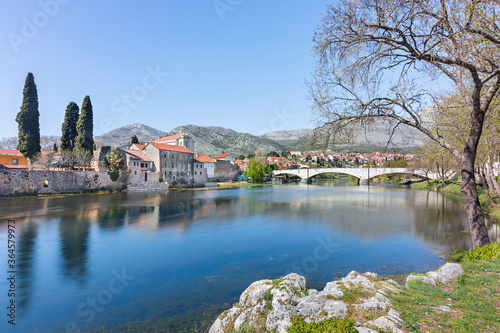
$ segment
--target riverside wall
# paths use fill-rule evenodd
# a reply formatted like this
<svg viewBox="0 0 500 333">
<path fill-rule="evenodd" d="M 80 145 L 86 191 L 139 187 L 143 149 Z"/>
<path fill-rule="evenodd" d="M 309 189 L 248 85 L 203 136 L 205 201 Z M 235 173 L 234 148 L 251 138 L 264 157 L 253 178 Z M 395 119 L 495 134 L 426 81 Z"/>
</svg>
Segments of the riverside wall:
<svg viewBox="0 0 500 333">
<path fill-rule="evenodd" d="M 120 176 L 116 181 L 112 181 L 108 173 L 103 171 L 49 171 L 37 170 L 33 171 L 23 170 L 0 170 L 0 196 L 13 195 L 47 194 L 68 193 L 78 193 L 102 190 L 122 190 L 127 188 L 128 175 L 124 172 L 120 172 Z"/>
</svg>

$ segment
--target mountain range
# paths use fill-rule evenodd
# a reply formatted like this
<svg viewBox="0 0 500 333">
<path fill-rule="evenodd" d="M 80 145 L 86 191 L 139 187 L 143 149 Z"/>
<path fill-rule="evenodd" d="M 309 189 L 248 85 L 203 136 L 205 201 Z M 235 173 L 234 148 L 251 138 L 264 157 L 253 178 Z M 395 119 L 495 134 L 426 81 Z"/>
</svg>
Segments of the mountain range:
<svg viewBox="0 0 500 333">
<path fill-rule="evenodd" d="M 183 132 L 188 133 L 195 141 L 195 153 L 207 154 L 212 156 L 224 152 L 231 152 L 236 155 L 254 153 L 258 147 L 262 147 L 267 152 L 271 151 L 298 150 L 306 149 L 308 139 L 313 133 L 313 129 L 304 129 L 285 131 L 276 131 L 257 136 L 247 133 L 242 133 L 219 126 L 208 126 L 186 125 L 177 127 L 168 132 L 160 130 L 141 124 L 135 123 L 118 128 L 94 138 L 97 143 L 104 145 L 128 147 L 132 136 L 136 135 L 141 143 L 149 141 L 165 136 L 177 135 Z M 369 131 L 359 131 L 351 144 L 338 146 L 338 150 L 368 152 L 384 149 L 389 136 L 386 126 L 382 123 L 371 126 Z M 417 145 L 421 143 L 412 128 L 405 128 L 401 127 L 393 134 L 392 143 L 389 147 L 388 151 L 406 152 L 410 151 Z"/>
</svg>

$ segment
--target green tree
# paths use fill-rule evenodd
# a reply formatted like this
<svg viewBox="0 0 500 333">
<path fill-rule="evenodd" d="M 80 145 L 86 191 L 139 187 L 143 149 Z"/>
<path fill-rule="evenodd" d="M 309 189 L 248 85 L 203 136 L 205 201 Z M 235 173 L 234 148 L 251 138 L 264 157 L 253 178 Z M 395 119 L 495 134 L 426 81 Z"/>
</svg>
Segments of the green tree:
<svg viewBox="0 0 500 333">
<path fill-rule="evenodd" d="M 57 143 L 54 143 L 53 146 L 53 150 L 54 152 L 58 152 L 58 148 Z"/>
<path fill-rule="evenodd" d="M 286 157 L 290 156 L 290 151 L 282 151 L 281 153 L 280 151 L 280 156 L 282 157 Z"/>
<path fill-rule="evenodd" d="M 135 144 L 139 144 L 139 139 L 138 141 L 137 135 L 135 135 L 131 137 L 131 145 Z"/>
<path fill-rule="evenodd" d="M 249 153 L 251 154 L 248 154 L 247 158 L 249 159 L 253 159 L 255 156 L 255 154 L 253 153 Z"/>
<path fill-rule="evenodd" d="M 70 150 L 72 151 L 75 146 L 75 139 L 77 135 L 77 124 L 79 116 L 79 109 L 78 105 L 74 102 L 70 102 L 67 106 L 65 113 L 64 120 L 62 126 L 62 131 L 61 142 L 60 146 L 61 150 Z"/>
<path fill-rule="evenodd" d="M 275 151 L 271 151 L 265 156 L 270 157 L 279 157 L 279 154 Z"/>
<path fill-rule="evenodd" d="M 367 128 L 378 119 L 387 121 L 392 130 L 401 125 L 412 126 L 449 151 L 459 161 L 462 181 L 461 190 L 466 206 L 473 246 L 477 247 L 491 243 L 480 204 L 475 181 L 475 162 L 484 123 L 490 111 L 491 102 L 500 89 L 500 33 L 497 26 L 499 19 L 500 5 L 499 1 L 450 1 L 428 0 L 388 1 L 369 0 L 361 1 L 340 0 L 330 7 L 314 39 L 318 63 L 310 88 L 313 110 L 318 116 L 318 121 L 322 124 L 314 137 L 319 138 L 326 144 L 335 143 L 337 138 L 353 128 L 362 127 Z M 467 138 L 462 146 L 457 148 L 440 133 L 435 132 L 420 112 L 430 100 L 439 100 L 451 86 L 456 88 L 467 110 Z M 440 87 L 429 87 L 429 77 L 439 77 L 447 81 L 448 85 L 440 81 Z"/>
<path fill-rule="evenodd" d="M 117 171 L 121 169 L 124 164 L 124 159 L 122 154 L 116 148 L 112 148 L 106 155 L 104 160 L 105 164 L 106 167 L 111 171 Z"/>
<path fill-rule="evenodd" d="M 239 155 L 238 155 L 237 159 L 240 160 L 244 160 L 245 158 L 245 156 L 241 154 Z"/>
<path fill-rule="evenodd" d="M 263 183 L 264 176 L 266 173 L 266 168 L 264 164 L 257 160 L 253 159 L 251 159 L 248 165 L 248 169 L 245 176 L 251 178 L 251 183 Z"/>
<path fill-rule="evenodd" d="M 76 128 L 77 134 L 75 139 L 75 143 L 74 148 L 80 150 L 92 151 L 94 146 L 93 135 L 93 110 L 90 98 L 88 95 L 84 99 L 82 105 L 81 112 L 78 119 Z"/>
<path fill-rule="evenodd" d="M 19 112 L 16 117 L 16 121 L 18 122 L 18 149 L 28 160 L 29 168 L 32 169 L 32 161 L 41 151 L 40 140 L 39 111 L 38 96 L 33 74 L 31 72 L 26 76 L 25 85 L 23 91 L 23 98 L 22 105 Z"/>
</svg>

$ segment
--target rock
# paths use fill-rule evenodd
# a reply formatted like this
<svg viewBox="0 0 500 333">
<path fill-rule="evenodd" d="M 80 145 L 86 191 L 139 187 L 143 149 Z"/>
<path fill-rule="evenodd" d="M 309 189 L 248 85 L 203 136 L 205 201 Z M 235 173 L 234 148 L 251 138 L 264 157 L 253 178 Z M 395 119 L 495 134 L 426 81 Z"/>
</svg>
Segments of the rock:
<svg viewBox="0 0 500 333">
<path fill-rule="evenodd" d="M 387 330 L 393 333 L 404 333 L 404 331 L 400 329 L 401 325 L 398 321 L 386 316 L 382 316 L 373 321 L 366 322 L 364 326 L 375 326 L 382 329 Z"/>
<path fill-rule="evenodd" d="M 360 307 L 366 310 L 370 310 L 385 309 L 391 304 L 388 298 L 383 295 L 377 292 L 374 296 L 369 299 L 365 300 L 365 302 L 361 304 L 355 305 L 355 307 Z"/>
<path fill-rule="evenodd" d="M 369 327 L 374 327 L 395 333 L 402 332 L 401 328 L 402 322 L 400 313 L 393 309 L 390 300 L 384 295 L 386 291 L 397 292 L 401 287 L 395 281 L 378 279 L 374 281 L 369 280 L 378 276 L 374 273 L 368 273 L 362 274 L 352 271 L 345 277 L 336 281 L 328 282 L 322 292 L 315 289 L 306 290 L 306 279 L 298 274 L 292 273 L 278 280 L 261 280 L 253 283 L 244 291 L 240 297 L 239 303 L 223 313 L 217 318 L 208 333 L 223 333 L 229 328 L 233 327 L 237 330 L 258 323 L 265 323 L 267 330 L 282 333 L 286 333 L 286 328 L 290 326 L 292 318 L 300 316 L 307 322 L 323 320 L 329 318 L 343 318 L 353 306 L 366 311 L 381 310 L 386 310 L 387 314 L 367 323 L 356 323 L 356 329 L 362 333 L 370 333 L 377 332 Z M 444 282 L 454 278 L 463 273 L 461 266 L 456 264 L 446 264 L 441 268 L 426 275 L 409 275 L 406 282 L 417 280 L 435 285 L 437 281 Z M 348 305 L 342 301 L 345 289 L 359 288 L 369 295 L 367 299 L 360 299 L 361 304 Z M 449 307 L 445 306 L 435 307 L 436 310 L 447 312 L 452 311 Z M 264 299 L 265 294 L 270 295 Z"/>
<path fill-rule="evenodd" d="M 460 264 L 452 263 L 448 263 L 436 271 L 428 272 L 427 275 L 443 283 L 449 283 L 451 279 L 455 278 L 459 276 L 464 272 Z"/>
<path fill-rule="evenodd" d="M 334 297 L 335 298 L 341 298 L 344 294 L 339 285 L 339 281 L 335 281 L 333 282 L 328 282 L 323 290 L 323 292 L 324 292 Z"/>
<path fill-rule="evenodd" d="M 272 288 L 272 281 L 267 279 L 261 280 L 253 283 L 241 294 L 239 302 L 240 306 L 252 306 L 256 305 L 266 292 Z"/>
<path fill-rule="evenodd" d="M 378 332 L 369 328 L 365 327 L 355 327 L 358 331 L 360 333 L 378 333 Z"/>
<path fill-rule="evenodd" d="M 435 308 L 438 309 L 444 312 L 450 312 L 451 310 L 451 308 L 447 306 L 439 306 Z"/>
<path fill-rule="evenodd" d="M 408 288 L 408 282 L 416 280 L 419 280 L 423 282 L 424 283 L 435 285 L 436 285 L 436 280 L 433 278 L 428 276 L 414 275 L 410 275 L 407 277 L 407 281 L 406 285 Z"/>
</svg>

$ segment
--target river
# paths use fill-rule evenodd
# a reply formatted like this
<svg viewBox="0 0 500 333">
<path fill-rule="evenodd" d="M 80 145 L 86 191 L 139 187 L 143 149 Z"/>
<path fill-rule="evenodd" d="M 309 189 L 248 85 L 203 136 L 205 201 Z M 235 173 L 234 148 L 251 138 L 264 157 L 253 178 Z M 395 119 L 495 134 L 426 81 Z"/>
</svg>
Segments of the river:
<svg viewBox="0 0 500 333">
<path fill-rule="evenodd" d="M 15 220 L 15 332 L 68 332 L 100 327 L 115 328 L 124 323 L 165 320 L 174 316 L 178 320 L 211 307 L 221 309 L 230 307 L 249 284 L 257 280 L 282 276 L 293 271 L 305 276 L 310 287 L 321 288 L 327 282 L 347 274 L 352 270 L 363 272 L 370 271 L 385 275 L 430 271 L 444 263 L 443 254 L 459 248 L 468 249 L 471 245 L 463 203 L 460 199 L 436 193 L 388 185 L 352 186 L 325 183 L 311 185 L 301 184 L 256 187 L 158 192 L 126 192 L 110 194 L 6 198 L 0 198 L 2 261 L 7 262 L 8 219 Z M 0 287 L 3 313 L 0 332 L 14 331 L 4 313 L 10 301 L 7 292 L 12 286 L 7 270 L 3 269 Z"/>
</svg>

